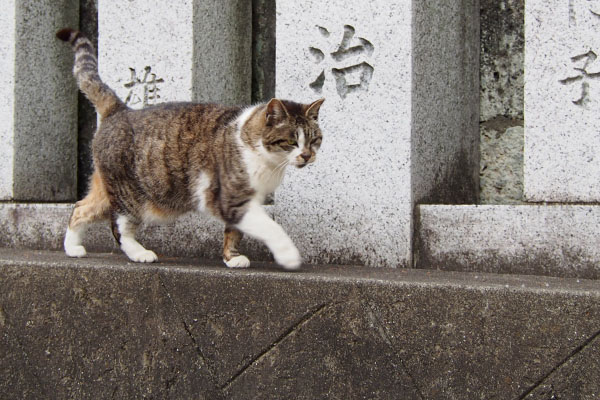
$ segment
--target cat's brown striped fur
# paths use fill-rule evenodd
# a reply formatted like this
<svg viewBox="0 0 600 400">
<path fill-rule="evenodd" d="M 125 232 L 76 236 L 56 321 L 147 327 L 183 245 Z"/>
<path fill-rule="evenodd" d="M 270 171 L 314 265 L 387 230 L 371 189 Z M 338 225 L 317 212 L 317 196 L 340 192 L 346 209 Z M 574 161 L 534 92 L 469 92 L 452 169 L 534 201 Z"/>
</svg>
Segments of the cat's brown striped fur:
<svg viewBox="0 0 600 400">
<path fill-rule="evenodd" d="M 98 220 L 110 219 L 114 236 L 131 260 L 147 262 L 156 260 L 156 254 L 142 247 L 134 238 L 136 227 L 142 223 L 169 220 L 185 212 L 201 209 L 223 220 L 226 226 L 223 259 L 231 267 L 246 267 L 250 262 L 238 253 L 237 247 L 243 232 L 262 240 L 270 248 L 278 262 L 289 269 L 299 267 L 300 259 L 297 250 L 285 232 L 259 208 L 265 197 L 281 182 L 284 166 L 290 163 L 300 168 L 313 162 L 321 142 L 321 132 L 318 126 L 318 112 L 323 100 L 306 105 L 273 98 L 269 103 L 250 107 L 229 107 L 213 104 L 168 103 L 140 110 L 130 110 L 98 76 L 97 62 L 91 42 L 76 30 L 64 29 L 56 34 L 62 40 L 70 42 L 75 52 L 74 74 L 81 90 L 95 106 L 102 120 L 93 141 L 94 170 L 88 195 L 77 203 L 70 220 L 65 241 L 65 249 L 70 256 L 86 255 L 80 239 L 87 224 Z"/>
</svg>

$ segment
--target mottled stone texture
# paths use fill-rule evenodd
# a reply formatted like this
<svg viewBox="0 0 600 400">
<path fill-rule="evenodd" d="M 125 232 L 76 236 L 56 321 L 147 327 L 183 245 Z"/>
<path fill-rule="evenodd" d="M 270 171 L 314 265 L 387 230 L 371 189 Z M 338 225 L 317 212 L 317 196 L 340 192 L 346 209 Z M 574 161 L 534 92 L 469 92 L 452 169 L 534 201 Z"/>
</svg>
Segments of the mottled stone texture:
<svg viewBox="0 0 600 400">
<path fill-rule="evenodd" d="M 275 42 L 276 20 L 276 0 L 252 0 L 252 7 L 252 103 L 267 101 L 275 96 Z"/>
<path fill-rule="evenodd" d="M 251 92 L 251 29 L 252 3 L 247 1 L 189 0 L 172 3 L 167 2 L 134 0 L 125 2 L 99 1 L 98 8 L 99 33 L 98 38 L 99 67 L 102 78 L 125 100 L 129 97 L 128 104 L 134 108 L 167 101 L 198 101 L 230 104 L 249 103 Z"/>
<path fill-rule="evenodd" d="M 194 53 L 193 76 L 194 82 L 193 90 L 194 96 L 192 100 L 202 102 L 215 102 L 227 104 L 249 104 L 251 100 L 252 78 L 252 2 L 247 0 L 194 0 L 194 36 L 193 47 Z"/>
<path fill-rule="evenodd" d="M 276 197 L 274 214 L 298 241 L 301 253 L 314 262 L 359 262 L 371 265 L 410 266 L 413 205 L 421 201 L 452 202 L 472 202 L 476 201 L 478 158 L 477 144 L 479 3 L 475 1 L 374 1 L 316 1 L 302 2 L 280 1 L 277 5 L 276 96 L 307 102 L 326 97 L 320 116 L 324 139 L 316 164 L 308 169 L 288 175 Z"/>
<path fill-rule="evenodd" d="M 481 134 L 480 151 L 481 157 L 480 194 L 481 204 L 519 204 L 523 202 L 523 157 L 524 131 L 522 126 L 514 126 L 516 122 L 522 125 L 523 121 L 504 117 L 498 117 L 481 124 Z"/>
<path fill-rule="evenodd" d="M 93 170 L 91 143 L 97 127 L 97 117 L 95 109 L 91 103 L 87 100 L 83 94 L 79 91 L 78 112 L 78 182 L 77 187 L 78 199 L 83 198 L 87 192 L 89 180 Z M 80 0 L 80 19 L 79 28 L 90 40 L 97 50 L 98 34 L 98 23 L 97 4 L 98 0 Z"/>
<path fill-rule="evenodd" d="M 5 398 L 32 399 L 48 398 L 275 399 L 361 398 L 380 399 L 490 398 L 513 399 L 529 394 L 534 398 L 548 399 L 549 390 L 557 398 L 591 398 L 599 389 L 600 283 L 594 281 L 444 273 L 434 271 L 345 268 L 311 268 L 292 275 L 267 265 L 249 270 L 235 270 L 181 261 L 149 266 L 127 263 L 123 257 L 106 256 L 72 261 L 57 253 L 0 251 L 0 390 Z"/>
<path fill-rule="evenodd" d="M 577 0 L 567 2 L 559 0 L 528 0 L 525 9 L 526 48 L 525 63 L 525 154 L 524 172 L 525 197 L 531 201 L 566 202 L 600 202 L 600 187 L 598 179 L 600 172 L 600 138 L 598 134 L 598 108 L 600 104 L 600 63 L 596 62 L 600 37 L 600 8 L 596 2 Z"/>
<path fill-rule="evenodd" d="M 540 275 L 600 279 L 600 248 L 598 244 L 598 233 L 600 229 L 600 206 L 576 206 L 500 205 L 464 206 L 420 205 L 419 210 L 419 230 L 417 234 L 417 267 L 449 270 Z"/>
<path fill-rule="evenodd" d="M 481 52 L 480 59 L 481 77 L 481 98 L 480 117 L 482 121 L 487 121 L 500 116 L 519 119 L 523 119 L 523 106 L 524 22 L 524 0 L 480 0 L 481 6 Z"/>
<path fill-rule="evenodd" d="M 2 100 L 0 104 L 3 121 L 0 130 L 0 153 L 2 160 L 0 192 L 0 199 L 34 201 L 71 201 L 76 199 L 77 153 L 77 94 L 71 74 L 72 56 L 70 49 L 55 38 L 54 33 L 63 26 L 77 26 L 78 16 L 78 0 L 49 1 L 45 0 L 35 2 L 11 1 L 3 6 L 2 17 L 3 33 L 1 38 L 3 51 L 1 93 Z"/>
<path fill-rule="evenodd" d="M 411 181 L 413 202 L 420 203 L 462 204 L 477 202 L 479 181 L 479 151 L 478 144 L 479 98 L 478 94 L 479 72 L 479 41 L 480 37 L 479 14 L 479 0 L 453 1 L 438 0 L 431 2 L 415 0 L 413 4 L 412 35 L 412 120 L 410 145 Z"/>
<path fill-rule="evenodd" d="M 484 204 L 514 204 L 523 202 L 523 135 L 524 35 L 524 0 L 481 0 L 480 110 L 481 131 L 480 160 L 480 202 Z"/>
</svg>

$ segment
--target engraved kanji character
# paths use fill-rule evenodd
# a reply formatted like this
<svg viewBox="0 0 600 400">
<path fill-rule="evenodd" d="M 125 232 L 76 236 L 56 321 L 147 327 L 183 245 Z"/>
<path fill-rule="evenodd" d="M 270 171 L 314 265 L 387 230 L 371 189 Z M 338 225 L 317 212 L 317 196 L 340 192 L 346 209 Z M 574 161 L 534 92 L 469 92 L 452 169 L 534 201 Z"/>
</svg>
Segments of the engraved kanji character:
<svg viewBox="0 0 600 400">
<path fill-rule="evenodd" d="M 365 61 L 354 64 L 331 68 L 331 72 L 336 82 L 336 88 L 339 95 L 344 98 L 350 93 L 360 90 L 367 90 L 375 68 Z M 345 25 L 342 39 L 335 51 L 329 54 L 335 64 L 343 63 L 348 59 L 352 57 L 370 57 L 374 51 L 374 47 L 370 41 L 361 37 L 355 38 L 355 29 L 349 25 Z M 320 94 L 326 78 L 326 70 L 329 68 L 324 68 L 314 81 L 309 84 L 309 87 Z M 321 63 L 326 57 L 323 51 L 314 47 L 309 47 L 309 52 L 315 59 L 317 63 Z M 327 38 L 331 35 L 325 27 L 317 27 L 323 37 Z M 358 76 L 357 83 L 349 83 L 351 76 Z"/>
<path fill-rule="evenodd" d="M 138 77 L 134 68 L 129 68 L 131 74 L 130 81 L 124 84 L 124 87 L 130 89 L 125 101 L 126 104 L 133 105 L 142 102 L 142 106 L 144 107 L 150 104 L 155 104 L 161 96 L 158 93 L 160 89 L 158 88 L 157 84 L 165 81 L 161 78 L 156 79 L 156 74 L 152 73 L 150 66 L 146 66 L 144 69 L 143 75 L 141 79 Z M 140 97 L 139 90 L 141 87 L 142 93 Z"/>
<path fill-rule="evenodd" d="M 573 103 L 579 106 L 586 105 L 589 101 L 589 83 L 591 80 L 600 78 L 600 72 L 590 73 L 586 69 L 597 59 L 597 55 L 591 50 L 586 53 L 572 57 L 571 58 L 571 62 L 576 63 L 583 62 L 581 66 L 572 68 L 579 73 L 574 76 L 559 80 L 560 84 L 566 85 L 581 81 L 582 93 L 579 99 L 573 101 Z"/>
</svg>

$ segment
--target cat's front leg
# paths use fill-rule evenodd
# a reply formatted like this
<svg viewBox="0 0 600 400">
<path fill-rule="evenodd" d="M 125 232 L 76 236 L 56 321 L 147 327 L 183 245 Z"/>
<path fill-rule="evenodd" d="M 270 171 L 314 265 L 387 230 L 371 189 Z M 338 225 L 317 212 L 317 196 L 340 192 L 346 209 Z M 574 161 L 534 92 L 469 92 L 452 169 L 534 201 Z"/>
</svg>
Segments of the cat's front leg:
<svg viewBox="0 0 600 400">
<path fill-rule="evenodd" d="M 245 256 L 240 254 L 237 247 L 242 238 L 243 234 L 237 228 L 230 226 L 226 226 L 224 233 L 223 262 L 230 268 L 246 268 L 250 266 L 250 260 Z"/>
<path fill-rule="evenodd" d="M 289 270 L 294 270 L 299 268 L 301 264 L 301 258 L 298 250 L 292 241 L 280 225 L 275 222 L 265 211 L 262 206 L 255 202 L 251 202 L 247 210 L 240 221 L 236 226 L 236 228 L 248 235 L 264 242 L 269 249 L 273 254 L 276 262 Z"/>
</svg>

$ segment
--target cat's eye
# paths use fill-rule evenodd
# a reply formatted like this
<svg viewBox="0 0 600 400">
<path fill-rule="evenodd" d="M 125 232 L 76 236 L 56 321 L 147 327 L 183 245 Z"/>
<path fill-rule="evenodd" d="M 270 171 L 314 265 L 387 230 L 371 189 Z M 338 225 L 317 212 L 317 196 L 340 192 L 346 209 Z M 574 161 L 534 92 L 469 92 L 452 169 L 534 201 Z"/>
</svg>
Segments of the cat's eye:
<svg viewBox="0 0 600 400">
<path fill-rule="evenodd" d="M 285 148 L 289 146 L 295 146 L 297 145 L 297 141 L 295 139 L 289 138 L 291 139 L 286 139 L 278 140 L 272 143 L 274 145 L 281 146 L 279 147 Z"/>
</svg>

